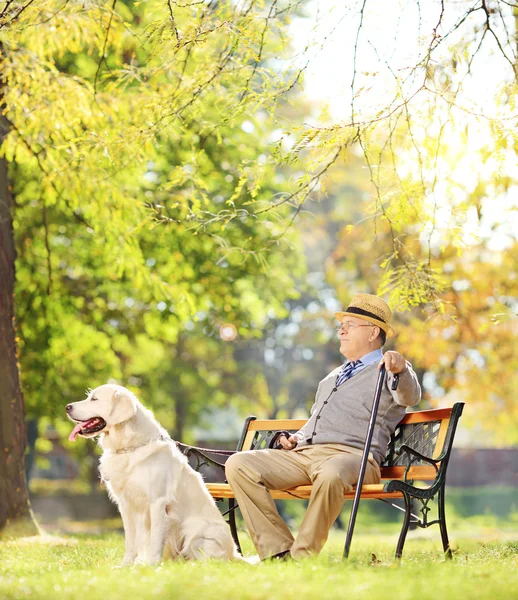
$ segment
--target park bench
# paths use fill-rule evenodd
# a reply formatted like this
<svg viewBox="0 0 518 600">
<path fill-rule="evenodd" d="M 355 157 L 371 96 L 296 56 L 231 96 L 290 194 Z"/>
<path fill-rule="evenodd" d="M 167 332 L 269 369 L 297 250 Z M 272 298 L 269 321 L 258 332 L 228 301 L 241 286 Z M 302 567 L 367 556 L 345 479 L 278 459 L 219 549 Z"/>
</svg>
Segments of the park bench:
<svg viewBox="0 0 518 600">
<path fill-rule="evenodd" d="M 445 515 L 445 485 L 447 468 L 458 421 L 462 413 L 464 403 L 457 403 L 451 408 L 408 412 L 397 427 L 390 441 L 385 459 L 381 466 L 381 484 L 363 484 L 360 499 L 376 499 L 389 502 L 404 512 L 403 522 L 396 550 L 396 557 L 400 559 L 410 523 L 415 523 L 418 527 L 425 528 L 435 524 L 439 525 L 444 551 L 447 557 L 451 558 Z M 230 528 L 236 544 L 240 548 L 235 519 L 236 501 L 231 488 L 224 478 L 224 463 L 235 451 L 212 450 L 178 444 L 187 456 L 192 466 L 204 475 L 207 489 L 215 500 L 227 499 L 229 503 L 228 514 Z M 284 430 L 291 432 L 298 431 L 307 420 L 294 419 L 264 420 L 251 416 L 246 419 L 236 452 L 271 448 L 277 432 Z M 304 485 L 285 490 L 270 490 L 272 497 L 280 500 L 309 499 L 312 485 Z M 437 498 L 438 519 L 428 520 L 429 503 Z M 413 505 L 420 503 L 421 518 L 413 513 Z M 393 499 L 403 499 L 403 508 L 392 503 Z M 344 499 L 353 499 L 355 490 L 344 495 Z"/>
</svg>

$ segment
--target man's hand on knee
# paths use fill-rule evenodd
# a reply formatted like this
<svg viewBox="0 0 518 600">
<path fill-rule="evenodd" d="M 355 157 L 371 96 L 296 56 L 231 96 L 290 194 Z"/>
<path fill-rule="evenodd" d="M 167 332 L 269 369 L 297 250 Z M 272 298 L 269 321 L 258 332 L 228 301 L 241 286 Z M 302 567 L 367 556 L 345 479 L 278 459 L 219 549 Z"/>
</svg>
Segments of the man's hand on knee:
<svg viewBox="0 0 518 600">
<path fill-rule="evenodd" d="M 280 437 L 279 438 L 278 442 L 282 447 L 282 449 L 286 450 L 290 450 L 294 449 L 297 445 L 299 440 L 298 440 L 298 436 L 292 435 L 288 438 L 284 435 Z"/>
</svg>

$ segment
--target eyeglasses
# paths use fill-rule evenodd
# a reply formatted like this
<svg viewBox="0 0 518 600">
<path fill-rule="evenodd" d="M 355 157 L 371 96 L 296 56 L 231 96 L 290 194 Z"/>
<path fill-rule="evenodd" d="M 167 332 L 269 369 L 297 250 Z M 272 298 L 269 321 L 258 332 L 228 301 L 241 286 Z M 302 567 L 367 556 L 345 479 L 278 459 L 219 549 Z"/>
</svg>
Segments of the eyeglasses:
<svg viewBox="0 0 518 600">
<path fill-rule="evenodd" d="M 343 323 L 335 328 L 338 334 L 342 333 L 343 332 L 347 332 L 349 329 L 359 327 L 374 327 L 374 325 L 368 324 Z"/>
</svg>

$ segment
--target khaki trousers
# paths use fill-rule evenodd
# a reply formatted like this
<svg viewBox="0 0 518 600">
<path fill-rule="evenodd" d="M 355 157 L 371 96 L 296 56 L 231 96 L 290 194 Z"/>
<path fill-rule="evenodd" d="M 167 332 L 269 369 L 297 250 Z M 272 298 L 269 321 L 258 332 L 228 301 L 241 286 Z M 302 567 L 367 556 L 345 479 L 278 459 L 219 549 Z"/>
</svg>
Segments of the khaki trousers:
<svg viewBox="0 0 518 600">
<path fill-rule="evenodd" d="M 344 493 L 349 492 L 358 481 L 362 451 L 334 444 L 318 444 L 293 450 L 265 450 L 238 452 L 230 457 L 226 464 L 226 475 L 261 560 L 290 549 L 293 559 L 319 553 L 326 541 L 330 529 L 340 512 L 344 502 Z M 279 514 L 268 490 L 284 490 L 299 485 L 313 485 L 308 507 L 296 540 Z M 364 480 L 365 484 L 380 483 L 380 470 L 378 465 L 372 458 L 367 464 Z"/>
</svg>

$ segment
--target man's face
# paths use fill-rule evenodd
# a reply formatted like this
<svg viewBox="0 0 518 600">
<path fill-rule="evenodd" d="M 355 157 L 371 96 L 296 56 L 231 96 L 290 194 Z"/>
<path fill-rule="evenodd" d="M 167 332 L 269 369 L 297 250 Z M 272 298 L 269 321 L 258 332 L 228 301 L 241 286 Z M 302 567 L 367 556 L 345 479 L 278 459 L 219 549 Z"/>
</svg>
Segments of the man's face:
<svg viewBox="0 0 518 600">
<path fill-rule="evenodd" d="M 340 351 L 348 360 L 352 361 L 357 360 L 374 349 L 373 342 L 379 332 L 377 327 L 372 325 L 366 321 L 355 317 L 345 316 L 342 321 L 341 328 L 339 329 L 340 341 Z"/>
</svg>

